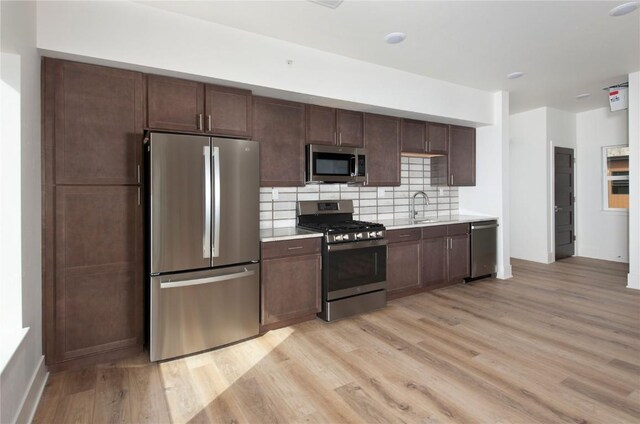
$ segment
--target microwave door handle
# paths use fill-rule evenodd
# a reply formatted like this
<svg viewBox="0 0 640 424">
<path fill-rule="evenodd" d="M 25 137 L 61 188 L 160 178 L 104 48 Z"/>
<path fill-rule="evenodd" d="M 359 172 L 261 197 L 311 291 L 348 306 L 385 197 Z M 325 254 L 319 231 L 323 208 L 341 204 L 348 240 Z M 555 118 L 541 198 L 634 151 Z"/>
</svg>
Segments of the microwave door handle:
<svg viewBox="0 0 640 424">
<path fill-rule="evenodd" d="M 357 154 L 355 154 L 351 157 L 351 161 L 353 161 L 353 164 L 351 168 L 351 176 L 353 177 L 357 177 L 358 173 L 358 158 Z"/>
<path fill-rule="evenodd" d="M 219 257 L 220 253 L 220 209 L 221 211 L 220 202 L 220 192 L 221 188 L 220 173 L 220 155 L 218 146 L 214 146 L 212 149 L 213 163 L 214 168 L 213 172 L 214 186 L 214 227 L 213 242 L 212 257 Z"/>
</svg>

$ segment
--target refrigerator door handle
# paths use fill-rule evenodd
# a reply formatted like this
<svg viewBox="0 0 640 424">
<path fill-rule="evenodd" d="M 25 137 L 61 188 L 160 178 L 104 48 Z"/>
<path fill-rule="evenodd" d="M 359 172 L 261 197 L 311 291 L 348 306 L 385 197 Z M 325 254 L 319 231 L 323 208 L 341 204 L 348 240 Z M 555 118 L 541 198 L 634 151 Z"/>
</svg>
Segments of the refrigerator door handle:
<svg viewBox="0 0 640 424">
<path fill-rule="evenodd" d="M 210 150 L 210 146 L 203 147 L 204 165 L 204 215 L 203 238 L 203 258 L 211 258 L 211 183 L 211 171 Z"/>
<path fill-rule="evenodd" d="M 221 186 L 220 177 L 220 155 L 218 146 L 212 146 L 212 155 L 214 163 L 214 227 L 212 257 L 218 257 L 220 253 L 219 251 L 220 235 L 220 190 Z"/>
<path fill-rule="evenodd" d="M 244 271 L 242 272 L 219 276 L 188 280 L 183 280 L 173 281 L 169 280 L 160 283 L 160 288 L 162 289 L 182 287 L 199 285 L 213 283 L 223 281 L 248 277 L 254 275 L 256 271 L 244 269 Z"/>
</svg>

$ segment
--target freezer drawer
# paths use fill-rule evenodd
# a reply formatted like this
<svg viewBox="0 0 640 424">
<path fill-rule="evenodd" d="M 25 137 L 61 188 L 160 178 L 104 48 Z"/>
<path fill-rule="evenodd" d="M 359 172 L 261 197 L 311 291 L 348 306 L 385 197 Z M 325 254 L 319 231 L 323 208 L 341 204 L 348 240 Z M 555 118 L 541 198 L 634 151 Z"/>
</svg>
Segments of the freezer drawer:
<svg viewBox="0 0 640 424">
<path fill-rule="evenodd" d="M 496 221 L 484 221 L 480 222 L 475 222 L 471 224 L 471 274 L 470 278 L 475 278 L 495 274 L 496 270 L 497 252 L 497 229 L 498 225 Z"/>
<path fill-rule="evenodd" d="M 151 277 L 151 302 L 150 357 L 152 361 L 161 360 L 209 349 L 257 335 L 259 331 L 259 263 L 206 271 Z"/>
</svg>

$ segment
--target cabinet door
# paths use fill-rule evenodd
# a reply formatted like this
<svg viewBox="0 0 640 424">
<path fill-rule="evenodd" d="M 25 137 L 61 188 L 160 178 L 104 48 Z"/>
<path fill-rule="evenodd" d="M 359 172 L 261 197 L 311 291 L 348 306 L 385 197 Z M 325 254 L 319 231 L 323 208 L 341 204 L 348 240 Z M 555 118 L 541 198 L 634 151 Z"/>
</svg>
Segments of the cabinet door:
<svg viewBox="0 0 640 424">
<path fill-rule="evenodd" d="M 448 150 L 449 126 L 444 124 L 428 123 L 427 126 L 427 147 L 428 153 L 439 154 L 447 154 Z"/>
<path fill-rule="evenodd" d="M 476 154 L 475 151 L 475 129 L 466 127 L 450 126 L 450 132 L 448 162 L 448 185 L 453 186 L 474 186 L 476 170 L 475 163 Z"/>
<path fill-rule="evenodd" d="M 459 282 L 470 275 L 470 237 L 468 234 L 448 236 L 449 244 L 447 257 L 448 267 L 448 280 L 453 283 Z"/>
<path fill-rule="evenodd" d="M 336 111 L 332 108 L 313 105 L 306 105 L 306 143 L 311 144 L 333 145 L 337 144 L 336 121 Z"/>
<path fill-rule="evenodd" d="M 148 127 L 154 129 L 162 129 L 195 132 L 204 132 L 204 84 L 192 81 L 153 75 L 147 75 Z"/>
<path fill-rule="evenodd" d="M 374 186 L 400 186 L 400 120 L 397 118 L 379 115 L 369 114 L 365 114 L 365 146 L 367 150 L 367 185 Z"/>
<path fill-rule="evenodd" d="M 354 147 L 364 147 L 363 116 L 362 112 L 351 111 L 338 109 L 336 112 L 337 132 L 337 137 L 338 145 Z"/>
<path fill-rule="evenodd" d="M 53 292 L 55 299 L 55 330 L 47 335 L 47 352 L 53 353 L 54 358 L 47 356 L 47 363 L 58 362 L 92 354 L 140 345 L 142 341 L 142 240 L 141 236 L 142 220 L 142 207 L 138 205 L 139 188 L 134 186 L 57 186 L 55 190 L 55 280 Z"/>
<path fill-rule="evenodd" d="M 205 132 L 216 135 L 224 135 L 245 138 L 251 138 L 252 110 L 252 95 L 251 91 L 234 88 L 211 85 L 205 85 L 205 113 L 206 117 Z"/>
<path fill-rule="evenodd" d="M 267 98 L 254 97 L 254 140 L 260 142 L 260 174 L 261 186 L 271 187 L 276 186 L 304 186 L 304 154 L 305 132 L 305 104 Z"/>
<path fill-rule="evenodd" d="M 447 283 L 446 268 L 446 251 L 445 247 L 446 241 L 446 237 L 436 237 L 422 240 L 422 286 L 428 288 L 434 288 L 442 286 Z"/>
<path fill-rule="evenodd" d="M 410 242 L 392 243 L 388 244 L 387 259 L 387 292 L 390 294 L 406 289 L 413 288 L 419 288 L 421 284 L 421 243 L 419 240 Z"/>
<path fill-rule="evenodd" d="M 144 93 L 143 78 L 141 73 L 51 59 L 44 59 L 44 100 L 45 155 L 54 154 L 53 175 L 47 170 L 47 177 L 54 176 L 56 184 L 138 184 L 142 145 L 144 110 Z"/>
<path fill-rule="evenodd" d="M 407 153 L 425 153 L 426 135 L 426 127 L 425 123 L 426 122 L 406 119 L 402 119 L 401 130 L 401 151 Z"/>
<path fill-rule="evenodd" d="M 266 260 L 262 261 L 262 278 L 261 282 L 262 292 L 262 325 L 272 324 L 281 321 L 289 320 L 320 312 L 321 308 L 321 255 L 305 255 Z"/>
</svg>

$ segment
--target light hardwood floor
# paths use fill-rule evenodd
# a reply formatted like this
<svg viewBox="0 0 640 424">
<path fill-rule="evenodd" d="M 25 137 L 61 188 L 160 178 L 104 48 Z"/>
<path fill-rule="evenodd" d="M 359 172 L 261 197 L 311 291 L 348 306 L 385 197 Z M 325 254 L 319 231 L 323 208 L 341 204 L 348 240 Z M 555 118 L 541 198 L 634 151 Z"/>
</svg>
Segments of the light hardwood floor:
<svg viewBox="0 0 640 424">
<path fill-rule="evenodd" d="M 513 259 L 514 278 L 510 280 L 485 280 L 394 300 L 383 310 L 329 324 L 318 320 L 270 332 L 259 338 L 222 349 L 159 364 L 149 364 L 146 357 L 51 375 L 35 418 L 35 423 L 98 422 L 208 422 L 287 423 L 302 422 L 335 423 L 351 422 L 464 423 L 546 423 L 561 422 L 640 423 L 640 292 L 625 288 L 626 265 L 580 258 L 571 258 L 547 266 Z"/>
</svg>

